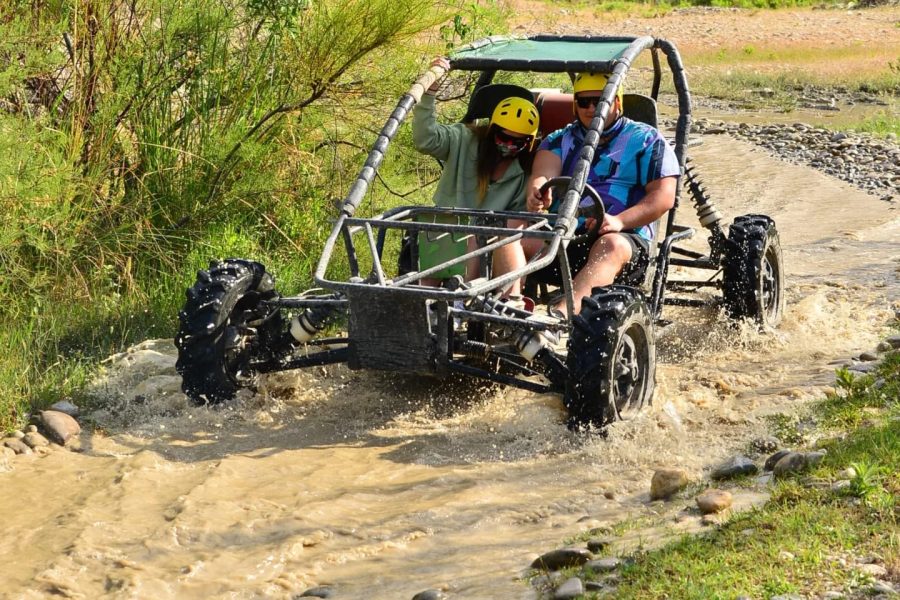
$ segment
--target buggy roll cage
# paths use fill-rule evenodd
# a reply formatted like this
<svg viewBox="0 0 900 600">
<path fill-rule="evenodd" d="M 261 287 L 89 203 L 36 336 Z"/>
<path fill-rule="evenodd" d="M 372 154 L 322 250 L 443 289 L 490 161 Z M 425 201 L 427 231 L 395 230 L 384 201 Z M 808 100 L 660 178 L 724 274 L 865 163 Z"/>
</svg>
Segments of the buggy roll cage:
<svg viewBox="0 0 900 600">
<path fill-rule="evenodd" d="M 451 70 L 480 71 L 475 90 L 490 84 L 497 70 L 524 72 L 567 73 L 586 71 L 608 73 L 609 78 L 557 214 L 491 211 L 430 206 L 401 206 L 367 219 L 354 216 L 372 182 L 389 145 L 407 115 L 428 87 L 445 73 L 442 68 L 432 67 L 403 95 L 377 137 L 362 168 L 340 206 L 340 212 L 326 243 L 314 274 L 316 284 L 338 294 L 333 299 L 308 297 L 280 298 L 277 303 L 285 307 L 348 306 L 350 297 L 366 297 L 377 291 L 402 290 L 405 296 L 451 303 L 508 288 L 513 281 L 547 266 L 558 259 L 569 315 L 573 315 L 572 276 L 565 251 L 559 252 L 572 240 L 577 224 L 577 211 L 603 126 L 618 88 L 637 56 L 647 49 L 651 51 L 653 70 L 651 97 L 656 101 L 662 76 L 660 52 L 666 57 L 677 95 L 679 113 L 673 147 L 683 176 L 685 171 L 687 139 L 691 123 L 691 102 L 683 64 L 675 46 L 666 40 L 651 37 L 567 36 L 540 35 L 524 38 L 489 37 L 464 47 L 450 55 Z M 433 267 L 388 278 L 381 262 L 387 230 L 402 230 L 412 233 L 433 232 L 439 236 L 458 234 L 476 237 L 479 247 Z M 693 230 L 674 223 L 685 176 L 678 178 L 675 202 L 666 219 L 664 237 L 650 253 L 657 254 L 648 300 L 653 319 L 660 319 L 668 263 L 711 269 L 718 268 L 717 249 L 724 236 L 716 220 L 703 219 L 703 210 L 715 210 L 696 204 L 701 223 L 711 231 L 711 256 L 672 247 L 675 242 L 693 235 Z M 613 55 L 596 59 L 546 58 L 546 54 L 533 58 L 519 51 L 515 57 L 502 56 L 503 46 L 524 41 L 552 49 L 554 44 L 585 44 L 585 54 L 599 43 L 622 44 L 625 49 Z M 547 247 L 520 269 L 488 279 L 487 254 L 524 238 L 543 239 Z M 462 285 L 441 288 L 416 285 L 423 278 L 476 257 L 480 260 L 482 277 Z M 350 276 L 346 282 L 329 279 L 326 275 L 340 237 L 347 252 Z M 361 275 L 357 249 L 360 236 L 371 255 L 372 269 L 365 277 Z M 458 224 L 416 221 L 417 217 L 430 215 L 468 218 L 471 224 Z M 674 298 L 672 304 L 703 306 L 707 301 Z M 510 217 L 527 223 L 522 229 L 512 229 L 505 225 Z M 672 250 L 689 258 L 685 259 L 669 258 Z M 692 282 L 697 287 L 716 284 L 708 282 Z M 545 328 L 529 324 L 528 329 Z"/>
</svg>

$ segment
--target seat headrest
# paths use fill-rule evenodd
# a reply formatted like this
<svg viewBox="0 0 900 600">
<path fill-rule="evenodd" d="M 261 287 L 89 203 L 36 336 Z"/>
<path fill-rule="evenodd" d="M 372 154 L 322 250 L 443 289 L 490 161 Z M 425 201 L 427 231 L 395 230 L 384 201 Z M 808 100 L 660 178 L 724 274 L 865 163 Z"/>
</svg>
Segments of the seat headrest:
<svg viewBox="0 0 900 600">
<path fill-rule="evenodd" d="M 471 96 L 463 121 L 468 123 L 480 118 L 490 118 L 497 105 L 503 100 L 510 97 L 517 97 L 525 99 L 531 102 L 535 101 L 534 94 L 527 89 L 520 86 L 509 84 L 490 84 L 477 89 Z"/>
</svg>

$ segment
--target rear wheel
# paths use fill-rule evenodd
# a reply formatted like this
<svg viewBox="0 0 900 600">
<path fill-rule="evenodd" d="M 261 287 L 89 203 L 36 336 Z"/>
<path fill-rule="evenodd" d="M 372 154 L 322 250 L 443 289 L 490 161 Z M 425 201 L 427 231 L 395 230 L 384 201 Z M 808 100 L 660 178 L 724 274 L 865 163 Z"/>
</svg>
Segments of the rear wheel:
<svg viewBox="0 0 900 600">
<path fill-rule="evenodd" d="M 573 320 L 573 327 L 568 346 L 567 363 L 569 378 L 566 385 L 565 401 L 569 414 L 569 427 L 574 429 L 588 426 L 603 427 L 615 421 L 631 418 L 651 401 L 655 385 L 655 345 L 651 315 L 644 296 L 639 290 L 626 286 L 611 286 L 583 300 L 581 313 Z"/>
<path fill-rule="evenodd" d="M 774 221 L 765 215 L 744 215 L 736 218 L 730 227 L 723 263 L 723 293 L 726 312 L 732 319 L 750 319 L 763 328 L 777 326 L 782 317 L 784 308 L 784 279 L 782 255 L 778 233 Z"/>
<path fill-rule="evenodd" d="M 179 315 L 180 326 L 174 342 L 179 351 L 175 369 L 183 376 L 182 389 L 196 404 L 217 403 L 230 399 L 240 387 L 248 387 L 256 381 L 251 363 L 273 357 L 283 334 L 283 319 L 278 308 L 263 303 L 277 297 L 273 278 L 260 263 L 238 259 L 212 262 L 208 270 L 200 271 L 195 284 L 187 290 L 187 300 Z"/>
</svg>

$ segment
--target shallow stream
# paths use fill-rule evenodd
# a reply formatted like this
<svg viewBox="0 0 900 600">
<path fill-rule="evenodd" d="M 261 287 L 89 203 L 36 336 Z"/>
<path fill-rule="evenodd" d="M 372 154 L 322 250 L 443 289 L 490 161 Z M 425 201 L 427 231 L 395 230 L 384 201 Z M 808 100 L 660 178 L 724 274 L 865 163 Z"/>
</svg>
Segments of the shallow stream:
<svg viewBox="0 0 900 600">
<path fill-rule="evenodd" d="M 768 335 L 728 328 L 716 314 L 675 308 L 663 315 L 675 322 L 660 335 L 658 387 L 653 406 L 635 420 L 613 426 L 608 439 L 580 437 L 567 432 L 560 398 L 504 388 L 434 385 L 428 382 L 330 367 L 270 376 L 256 395 L 245 394 L 221 410 L 193 409 L 179 392 L 171 340 L 150 341 L 110 360 L 108 377 L 100 384 L 114 409 L 94 416 L 106 427 L 90 436 L 82 453 L 57 452 L 40 459 L 19 458 L 15 470 L 1 474 L 0 598 L 42 598 L 54 594 L 75 598 L 290 598 L 315 585 L 334 585 L 336 598 L 404 599 L 428 588 L 444 588 L 452 598 L 527 598 L 528 586 L 518 579 L 536 554 L 559 547 L 568 536 L 645 511 L 652 470 L 663 465 L 686 468 L 694 477 L 765 432 L 765 415 L 796 412 L 805 401 L 819 397 L 833 381 L 834 361 L 872 348 L 883 335 L 900 293 L 900 209 L 814 170 L 781 162 L 745 143 L 722 136 L 709 136 L 691 152 L 722 212 L 729 216 L 756 212 L 773 216 L 779 228 L 787 274 L 787 316 L 778 331 Z M 681 208 L 682 222 L 696 225 L 691 206 Z"/>
</svg>

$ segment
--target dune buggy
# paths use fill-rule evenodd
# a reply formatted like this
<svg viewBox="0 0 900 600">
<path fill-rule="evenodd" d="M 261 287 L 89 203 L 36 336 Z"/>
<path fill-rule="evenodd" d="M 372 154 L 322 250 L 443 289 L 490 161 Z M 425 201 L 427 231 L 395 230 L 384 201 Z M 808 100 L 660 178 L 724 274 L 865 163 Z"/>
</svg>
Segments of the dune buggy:
<svg viewBox="0 0 900 600">
<path fill-rule="evenodd" d="M 728 316 L 770 327 L 778 324 L 784 307 L 782 255 L 775 223 L 767 215 L 740 215 L 727 227 L 686 157 L 692 104 L 680 55 L 671 42 L 650 37 L 542 36 L 515 39 L 491 37 L 469 45 L 450 55 L 451 69 L 478 73 L 465 121 L 489 116 L 494 104 L 511 90 L 507 84 L 492 83 L 497 72 L 573 73 L 585 71 L 609 73 L 609 79 L 572 176 L 552 181 L 562 199 L 558 214 L 504 212 L 416 205 L 396 207 L 374 217 L 355 216 L 394 136 L 424 90 L 445 73 L 437 66 L 427 72 L 404 94 L 387 120 L 343 202 L 314 274 L 317 289 L 294 296 L 282 296 L 262 263 L 241 259 L 215 260 L 188 291 L 175 340 L 184 392 L 195 401 L 214 403 L 231 398 L 240 387 L 252 386 L 258 374 L 333 363 L 346 363 L 349 368 L 438 375 L 458 373 L 538 392 L 562 393 L 570 427 L 601 427 L 630 416 L 652 400 L 655 382 L 655 335 L 664 305 L 696 306 L 723 305 Z M 586 202 L 594 216 L 602 216 L 602 200 L 585 182 L 600 134 L 618 86 L 638 56 L 648 50 L 654 67 L 649 95 L 625 93 L 623 111 L 628 117 L 657 126 L 656 108 L 665 57 L 677 94 L 678 116 L 673 143 L 681 168 L 675 207 L 660 219 L 646 272 L 595 290 L 578 315 L 565 319 L 502 301 L 511 283 L 556 262 L 563 274 L 561 292 L 572 315 L 572 276 L 564 248 L 574 240 L 580 208 Z M 528 93 L 540 110 L 542 135 L 572 121 L 572 94 L 543 90 Z M 501 274 L 492 273 L 492 252 L 528 237 L 544 241 L 544 248 L 520 270 Z M 676 246 L 695 232 L 675 222 L 680 197 L 686 193 L 691 199 L 702 227 L 708 231 L 707 253 Z M 463 242 L 462 253 L 428 264 L 418 257 L 423 237 Z M 478 278 L 450 277 L 439 288 L 422 284 L 424 279 L 477 260 Z M 693 280 L 668 278 L 672 266 L 690 267 L 710 275 Z M 402 265 L 384 264 L 391 244 L 404 245 Z M 349 269 L 349 278 L 330 277 L 335 262 Z M 546 304 L 548 291 L 532 287 L 532 294 Z M 508 226 L 511 218 L 526 223 L 521 229 Z"/>
</svg>

